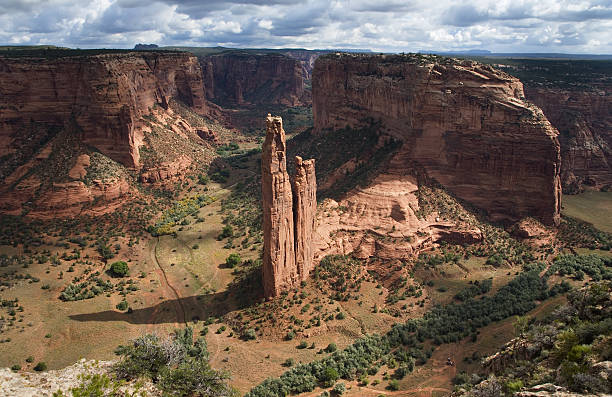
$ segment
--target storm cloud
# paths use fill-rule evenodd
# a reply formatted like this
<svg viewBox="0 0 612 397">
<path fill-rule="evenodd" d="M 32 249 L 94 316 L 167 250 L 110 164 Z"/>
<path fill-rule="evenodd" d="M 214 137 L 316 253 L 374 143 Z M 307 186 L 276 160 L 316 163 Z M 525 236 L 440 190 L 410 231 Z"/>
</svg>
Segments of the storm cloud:
<svg viewBox="0 0 612 397">
<path fill-rule="evenodd" d="M 497 52 L 537 52 L 612 53 L 612 3 L 608 0 L 587 0 L 578 2 L 565 0 L 483 0 L 477 1 L 370 0 L 206 0 L 4 0 L 0 4 L 0 43 L 12 45 L 51 44 L 82 48 L 101 47 L 131 48 L 136 43 L 153 43 L 165 45 L 257 47 L 358 48 L 379 51 L 400 51 L 486 49 Z"/>
</svg>

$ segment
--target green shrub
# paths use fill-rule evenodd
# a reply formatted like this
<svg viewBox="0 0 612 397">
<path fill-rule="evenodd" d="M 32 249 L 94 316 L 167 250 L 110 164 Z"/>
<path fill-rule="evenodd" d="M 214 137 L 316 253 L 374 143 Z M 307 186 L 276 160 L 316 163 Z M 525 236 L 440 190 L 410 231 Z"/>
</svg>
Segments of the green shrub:
<svg viewBox="0 0 612 397">
<path fill-rule="evenodd" d="M 192 396 L 238 396 L 238 392 L 225 382 L 230 379 L 229 373 L 214 370 L 210 366 L 207 361 L 189 357 L 175 367 L 166 366 L 162 368 L 159 375 L 158 382 L 159 387 L 164 391 L 164 395 L 185 397 Z"/>
<path fill-rule="evenodd" d="M 332 342 L 333 343 L 329 343 L 327 347 L 323 350 L 328 353 L 332 353 L 336 351 L 337 349 L 337 348 L 336 344 Z"/>
<path fill-rule="evenodd" d="M 394 379 L 392 380 L 390 380 L 388 386 L 386 387 L 388 390 L 395 391 L 399 390 L 399 384 L 398 380 Z"/>
<path fill-rule="evenodd" d="M 323 376 L 321 377 L 321 381 L 324 387 L 331 387 L 340 377 L 338 371 L 334 368 L 329 366 L 325 368 L 323 372 Z"/>
<path fill-rule="evenodd" d="M 508 394 L 512 395 L 520 390 L 523 386 L 523 382 L 519 379 L 517 380 L 509 380 L 504 386 L 505 389 Z"/>
<path fill-rule="evenodd" d="M 36 365 L 33 369 L 38 372 L 46 371 L 47 369 L 47 364 L 44 362 L 40 362 L 36 364 Z"/>
<path fill-rule="evenodd" d="M 243 339 L 248 340 L 252 340 L 256 339 L 256 332 L 254 329 L 250 328 L 246 330 L 245 330 L 243 334 Z"/>
<path fill-rule="evenodd" d="M 337 383 L 332 390 L 333 393 L 338 396 L 342 395 L 346 391 L 346 387 L 344 383 Z"/>
<path fill-rule="evenodd" d="M 112 275 L 118 277 L 123 277 L 129 274 L 129 268 L 127 263 L 123 261 L 118 261 L 113 263 L 112 263 L 110 267 L 110 271 Z"/>
<path fill-rule="evenodd" d="M 128 309 L 128 302 L 126 300 L 122 300 L 121 302 L 116 305 L 116 308 L 121 311 L 124 311 Z"/>
<path fill-rule="evenodd" d="M 233 268 L 239 265 L 242 261 L 240 255 L 236 253 L 231 253 L 226 259 L 226 266 L 230 268 Z"/>
</svg>

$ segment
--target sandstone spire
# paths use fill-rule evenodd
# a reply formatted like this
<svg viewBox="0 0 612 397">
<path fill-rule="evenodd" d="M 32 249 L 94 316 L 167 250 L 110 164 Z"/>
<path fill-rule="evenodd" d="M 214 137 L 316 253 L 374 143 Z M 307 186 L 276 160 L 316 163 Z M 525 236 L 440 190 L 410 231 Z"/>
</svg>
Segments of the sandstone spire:
<svg viewBox="0 0 612 397">
<path fill-rule="evenodd" d="M 298 279 L 297 269 L 295 265 L 294 240 L 294 214 L 293 216 L 291 186 L 286 164 L 286 150 L 285 133 L 282 126 L 282 118 L 269 115 L 266 119 L 267 131 L 262 153 L 262 180 L 263 214 L 264 247 L 263 260 L 263 280 L 264 292 L 267 297 L 276 296 L 284 289 L 295 285 Z"/>
<path fill-rule="evenodd" d="M 266 120 L 267 130 L 262 152 L 262 186 L 264 246 L 262 274 L 265 297 L 274 297 L 284 290 L 294 287 L 308 276 L 313 260 L 312 239 L 316 210 L 316 186 L 314 160 L 304 160 L 296 156 L 297 175 L 291 184 L 287 170 L 285 133 L 282 126 L 282 118 L 268 115 Z"/>
<path fill-rule="evenodd" d="M 306 278 L 313 265 L 313 257 L 312 238 L 315 226 L 316 210 L 316 192 L 315 159 L 303 160 L 297 155 L 295 159 L 296 167 L 296 174 L 292 182 L 294 210 L 295 238 L 295 246 L 296 264 L 298 273 L 302 279 Z"/>
</svg>

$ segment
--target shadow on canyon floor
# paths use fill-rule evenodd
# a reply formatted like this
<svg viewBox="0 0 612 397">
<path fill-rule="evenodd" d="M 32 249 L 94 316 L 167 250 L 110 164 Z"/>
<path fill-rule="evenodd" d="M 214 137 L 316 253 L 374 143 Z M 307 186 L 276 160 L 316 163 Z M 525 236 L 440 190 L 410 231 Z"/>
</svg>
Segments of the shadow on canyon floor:
<svg viewBox="0 0 612 397">
<path fill-rule="evenodd" d="M 184 322 L 183 317 L 186 322 L 197 320 L 204 320 L 211 316 L 216 317 L 222 316 L 234 310 L 241 308 L 241 305 L 237 304 L 229 295 L 227 291 L 204 295 L 197 295 L 176 299 L 165 300 L 153 306 L 141 308 L 137 308 L 123 312 L 116 310 L 109 310 L 91 313 L 70 315 L 69 318 L 80 322 L 101 321 L 105 322 L 110 321 L 122 321 L 134 324 L 152 324 L 175 323 Z"/>
<path fill-rule="evenodd" d="M 233 311 L 242 309 L 261 302 L 262 298 L 261 294 L 262 288 L 259 275 L 260 269 L 250 269 L 240 279 L 230 284 L 229 289 L 224 291 L 165 300 L 155 305 L 141 308 L 133 308 L 125 312 L 114 310 L 108 310 L 99 312 L 69 315 L 70 319 L 81 322 L 100 321 L 122 321 L 134 324 L 149 324 L 182 323 L 199 320 L 205 320 L 211 317 L 221 317 Z"/>
</svg>

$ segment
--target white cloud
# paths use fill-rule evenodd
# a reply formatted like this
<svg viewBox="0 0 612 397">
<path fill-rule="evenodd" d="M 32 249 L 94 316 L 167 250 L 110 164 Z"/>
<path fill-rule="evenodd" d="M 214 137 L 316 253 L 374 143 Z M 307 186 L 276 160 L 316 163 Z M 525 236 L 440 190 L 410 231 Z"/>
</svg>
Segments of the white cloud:
<svg viewBox="0 0 612 397">
<path fill-rule="evenodd" d="M 54 44 L 85 48 L 110 46 L 130 48 L 138 42 L 150 42 L 162 45 L 199 45 L 203 46 L 226 45 L 248 47 L 364 48 L 380 51 L 416 51 L 422 49 L 454 50 L 480 48 L 498 52 L 573 52 L 612 53 L 612 5 L 609 0 L 473 0 L 458 2 L 450 0 L 412 0 L 308 0 L 302 1 L 284 0 L 133 0 L 3 0 L 0 4 L 0 44 Z"/>
</svg>

